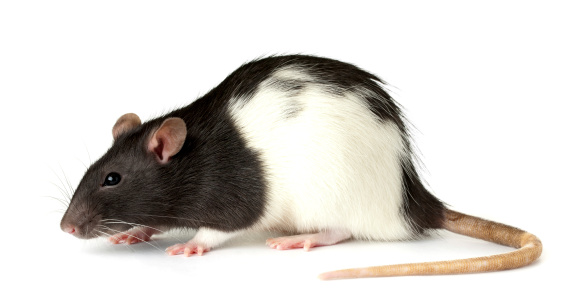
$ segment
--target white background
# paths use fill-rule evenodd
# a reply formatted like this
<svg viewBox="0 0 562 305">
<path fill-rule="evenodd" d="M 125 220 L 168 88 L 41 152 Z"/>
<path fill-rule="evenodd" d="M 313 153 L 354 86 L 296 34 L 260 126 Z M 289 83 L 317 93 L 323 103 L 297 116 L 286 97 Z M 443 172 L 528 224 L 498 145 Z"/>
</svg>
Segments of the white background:
<svg viewBox="0 0 562 305">
<path fill-rule="evenodd" d="M 150 1 L 4 1 L 0 4 L 1 212 L 3 238 L 0 263 L 3 285 L 0 302 L 54 301 L 58 304 L 130 303 L 135 304 L 215 304 L 221 301 L 242 301 L 249 304 L 290 303 L 484 303 L 526 300 L 536 304 L 559 303 L 560 239 L 561 140 L 560 107 L 562 13 L 556 2 L 480 2 L 424 1 L 381 3 L 370 1 L 310 2 L 276 1 L 274 5 L 262 1 L 198 2 Z M 111 126 L 122 113 L 135 112 L 145 120 L 187 103 L 211 89 L 239 65 L 259 56 L 292 53 L 316 54 L 353 63 L 385 79 L 417 129 L 414 134 L 426 168 L 424 176 L 431 190 L 455 209 L 527 229 L 541 238 L 545 249 L 537 264 L 514 271 L 470 275 L 368 279 L 325 282 L 315 279 L 318 273 L 338 268 L 447 259 L 502 253 L 510 249 L 446 233 L 422 241 L 389 243 L 353 242 L 306 251 L 274 251 L 264 245 L 266 235 L 258 234 L 236 240 L 199 258 L 169 257 L 161 250 L 179 240 L 187 240 L 194 232 L 157 237 L 153 245 L 115 246 L 103 240 L 85 241 L 76 239 L 58 229 L 64 206 L 48 196 L 63 198 L 57 187 L 65 188 L 65 177 L 75 187 L 88 164 L 111 146 Z"/>
</svg>

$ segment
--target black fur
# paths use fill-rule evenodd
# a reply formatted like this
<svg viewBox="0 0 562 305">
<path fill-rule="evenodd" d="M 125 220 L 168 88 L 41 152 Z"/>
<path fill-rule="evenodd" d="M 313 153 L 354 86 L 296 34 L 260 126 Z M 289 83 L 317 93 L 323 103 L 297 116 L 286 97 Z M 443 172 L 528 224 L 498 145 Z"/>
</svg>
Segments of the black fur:
<svg viewBox="0 0 562 305">
<path fill-rule="evenodd" d="M 407 129 L 399 106 L 382 87 L 384 83 L 377 77 L 352 65 L 334 60 L 302 55 L 263 58 L 243 65 L 207 94 L 186 107 L 174 111 L 162 117 L 147 122 L 135 129 L 119 137 L 105 155 L 90 167 L 78 187 L 63 221 L 71 219 L 82 227 L 78 231 L 88 238 L 99 234 L 87 229 L 100 219 L 117 219 L 130 223 L 138 223 L 153 227 L 207 227 L 225 231 L 242 229 L 252 225 L 263 213 L 266 189 L 260 156 L 248 147 L 234 125 L 228 113 L 228 102 L 234 99 L 250 99 L 265 80 L 271 77 L 272 73 L 285 67 L 302 69 L 305 74 L 311 75 L 315 84 L 323 85 L 327 92 L 339 96 L 349 93 L 361 94 L 369 103 L 371 111 L 382 121 L 390 121 L 399 127 L 409 155 L 402 163 L 404 194 L 403 213 L 415 233 L 422 233 L 425 229 L 440 228 L 443 220 L 444 205 L 424 188 L 413 165 Z M 181 117 L 187 125 L 187 138 L 182 150 L 165 165 L 160 165 L 146 147 L 149 137 L 168 117 Z M 287 80 L 273 79 L 270 84 L 289 96 L 298 95 L 308 85 L 306 80 Z M 109 172 L 121 173 L 122 180 L 118 185 L 111 187 L 102 187 L 103 180 Z M 286 104 L 285 115 L 287 119 L 297 116 L 303 107 L 296 101 Z M 114 234 L 113 230 L 127 229 L 126 225 L 109 225 L 105 233 Z"/>
<path fill-rule="evenodd" d="M 302 70 L 313 77 L 315 83 L 324 84 L 327 91 L 340 96 L 348 92 L 366 88 L 371 94 L 366 97 L 369 101 L 373 112 L 380 118 L 384 120 L 392 120 L 402 129 L 404 125 L 401 120 L 399 107 L 379 84 L 385 84 L 379 78 L 350 64 L 331 59 L 304 55 L 288 55 L 263 58 L 243 65 L 226 78 L 215 90 L 219 91 L 218 95 L 224 98 L 233 98 L 250 99 L 256 92 L 260 83 L 270 77 L 273 72 L 286 67 L 294 67 Z M 286 88 L 287 91 L 302 90 L 306 85 L 306 81 L 291 81 L 289 82 L 280 82 L 276 85 L 281 89 Z"/>
<path fill-rule="evenodd" d="M 167 228 L 180 227 L 194 228 L 205 227 L 226 231 L 238 230 L 249 226 L 257 220 L 263 211 L 265 188 L 262 169 L 258 155 L 247 147 L 227 114 L 225 101 L 216 97 L 215 90 L 186 107 L 174 111 L 163 117 L 150 121 L 119 137 L 105 155 L 90 167 L 76 190 L 69 209 L 63 218 L 70 218 L 74 215 L 82 215 L 82 228 L 77 229 L 87 238 L 95 236 L 96 232 L 88 232 L 87 223 L 89 218 L 99 214 L 104 219 L 116 219 L 130 223 L 139 223 L 146 226 Z M 173 157 L 168 164 L 160 165 L 154 155 L 146 149 L 149 137 L 167 117 L 181 117 L 186 123 L 188 132 L 186 141 L 180 152 Z M 111 171 L 122 174 L 122 180 L 116 187 L 103 187 L 97 183 Z M 123 225 L 107 225 L 114 230 L 123 230 L 129 228 Z M 116 233 L 109 229 L 108 234 Z"/>
</svg>

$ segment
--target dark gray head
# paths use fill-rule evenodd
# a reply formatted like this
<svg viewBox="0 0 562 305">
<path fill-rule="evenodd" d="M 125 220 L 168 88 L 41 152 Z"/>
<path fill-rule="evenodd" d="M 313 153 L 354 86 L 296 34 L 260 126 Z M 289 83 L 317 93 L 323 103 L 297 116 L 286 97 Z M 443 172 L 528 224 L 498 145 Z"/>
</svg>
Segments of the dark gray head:
<svg viewBox="0 0 562 305">
<path fill-rule="evenodd" d="M 114 145 L 105 154 L 88 169 L 77 188 L 60 225 L 62 230 L 77 237 L 86 239 L 108 234 L 112 235 L 130 228 L 139 223 L 149 225 L 151 219 L 169 212 L 167 204 L 170 191 L 166 181 L 170 181 L 170 162 L 181 149 L 184 144 L 187 132 L 185 123 L 182 119 L 175 117 L 157 120 L 142 124 L 138 116 L 134 114 L 126 114 L 117 120 L 113 128 Z"/>
</svg>

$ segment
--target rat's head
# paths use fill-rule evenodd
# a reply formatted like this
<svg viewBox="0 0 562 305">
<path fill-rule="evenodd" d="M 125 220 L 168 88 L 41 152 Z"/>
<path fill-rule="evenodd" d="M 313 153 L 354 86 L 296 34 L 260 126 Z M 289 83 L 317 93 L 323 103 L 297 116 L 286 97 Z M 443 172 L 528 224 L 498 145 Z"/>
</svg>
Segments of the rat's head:
<svg viewBox="0 0 562 305">
<path fill-rule="evenodd" d="M 117 120 L 113 128 L 114 143 L 107 153 L 92 165 L 85 174 L 75 192 L 68 208 L 60 224 L 62 230 L 80 238 L 91 238 L 103 235 L 111 235 L 129 229 L 135 224 L 140 223 L 154 215 L 162 212 L 162 206 L 157 203 L 163 201 L 165 191 L 169 190 L 165 183 L 168 165 L 183 146 L 186 136 L 186 126 L 183 120 L 179 118 L 169 118 L 165 120 L 153 121 L 149 124 L 142 124 L 138 116 L 134 114 L 126 114 Z"/>
</svg>

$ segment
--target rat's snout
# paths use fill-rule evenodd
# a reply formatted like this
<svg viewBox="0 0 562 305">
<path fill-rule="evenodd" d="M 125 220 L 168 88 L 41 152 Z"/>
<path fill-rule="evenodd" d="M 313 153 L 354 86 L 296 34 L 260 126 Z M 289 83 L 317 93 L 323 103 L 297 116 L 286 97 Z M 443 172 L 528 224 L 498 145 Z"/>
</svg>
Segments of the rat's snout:
<svg viewBox="0 0 562 305">
<path fill-rule="evenodd" d="M 72 225 L 66 224 L 68 225 L 62 225 L 61 223 L 61 229 L 65 232 L 71 234 L 75 234 L 76 232 L 76 227 Z"/>
<path fill-rule="evenodd" d="M 60 227 L 62 231 L 70 234 L 78 238 L 86 239 L 94 237 L 89 235 L 93 232 L 89 232 L 92 230 L 88 230 L 88 228 L 90 224 L 86 223 L 80 224 L 67 221 L 63 218 L 61 222 Z"/>
<path fill-rule="evenodd" d="M 76 232 L 76 228 L 77 226 L 71 222 L 70 218 L 72 218 L 69 210 L 67 210 L 62 218 L 60 223 L 60 227 L 62 231 L 74 235 Z"/>
<path fill-rule="evenodd" d="M 61 219 L 60 227 L 62 231 L 73 235 L 78 236 L 80 235 L 78 231 L 79 230 L 77 225 L 72 223 L 71 222 L 67 220 L 67 217 L 63 217 L 62 221 Z"/>
<path fill-rule="evenodd" d="M 74 209 L 70 211 L 68 209 L 61 221 L 60 226 L 61 230 L 74 236 L 78 238 L 85 239 L 93 238 L 97 236 L 95 233 L 101 216 L 92 217 L 90 213 L 79 213 Z"/>
</svg>

